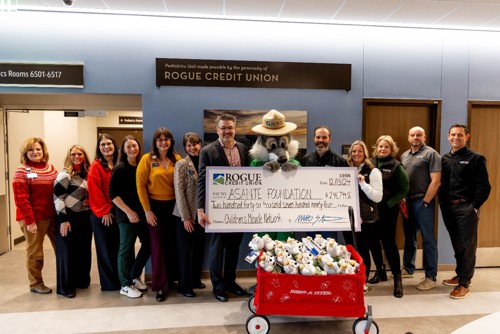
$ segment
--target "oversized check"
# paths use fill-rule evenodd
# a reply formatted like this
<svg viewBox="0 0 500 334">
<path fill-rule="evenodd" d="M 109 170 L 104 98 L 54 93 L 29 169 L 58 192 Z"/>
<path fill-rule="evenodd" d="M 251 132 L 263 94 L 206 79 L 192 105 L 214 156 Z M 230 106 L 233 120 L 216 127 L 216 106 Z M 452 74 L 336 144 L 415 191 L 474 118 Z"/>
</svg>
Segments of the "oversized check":
<svg viewBox="0 0 500 334">
<path fill-rule="evenodd" d="M 206 228 L 207 232 L 233 232 L 324 231 L 340 231 L 351 230 L 348 207 L 352 207 L 354 211 L 354 223 L 356 231 L 360 231 L 359 199 L 358 188 L 357 169 L 353 167 L 300 167 L 296 170 L 288 172 L 279 171 L 275 173 L 259 167 L 217 167 L 211 166 L 206 169 L 206 201 L 205 210 L 211 222 Z"/>
</svg>

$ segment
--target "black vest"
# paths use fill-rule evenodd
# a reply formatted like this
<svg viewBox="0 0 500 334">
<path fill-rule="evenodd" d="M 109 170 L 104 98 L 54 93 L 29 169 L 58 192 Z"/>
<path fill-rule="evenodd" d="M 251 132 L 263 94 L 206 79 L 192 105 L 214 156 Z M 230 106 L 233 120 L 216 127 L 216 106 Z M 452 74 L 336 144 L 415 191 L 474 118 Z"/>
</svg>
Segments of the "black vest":
<svg viewBox="0 0 500 334">
<path fill-rule="evenodd" d="M 376 203 L 369 199 L 362 189 L 359 187 L 360 211 L 361 218 L 365 222 L 373 222 L 379 219 L 378 212 L 378 207 Z M 369 178 L 372 168 L 365 164 L 359 173 L 365 177 L 365 182 L 370 185 L 370 178 Z"/>
<path fill-rule="evenodd" d="M 391 156 L 390 158 L 378 159 L 375 162 L 375 164 L 381 172 L 382 176 L 383 186 L 383 200 L 381 201 L 387 202 L 390 196 L 399 190 L 399 186 L 398 186 L 397 181 L 393 176 L 395 171 L 401 163 Z"/>
</svg>

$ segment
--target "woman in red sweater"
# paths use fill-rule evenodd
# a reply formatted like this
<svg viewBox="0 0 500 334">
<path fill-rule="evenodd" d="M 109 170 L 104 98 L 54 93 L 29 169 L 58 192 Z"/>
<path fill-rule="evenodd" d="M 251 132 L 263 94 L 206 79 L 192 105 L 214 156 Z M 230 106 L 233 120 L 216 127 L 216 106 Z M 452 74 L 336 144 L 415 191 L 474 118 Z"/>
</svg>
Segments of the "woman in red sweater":
<svg viewBox="0 0 500 334">
<path fill-rule="evenodd" d="M 55 218 L 56 214 L 53 202 L 53 185 L 58 173 L 53 166 L 48 163 L 49 157 L 46 145 L 41 138 L 31 137 L 24 142 L 20 149 L 20 165 L 15 172 L 13 179 L 13 190 L 16 209 L 16 218 L 26 239 L 27 263 L 27 269 L 31 292 L 42 294 L 48 294 L 53 291 L 45 285 L 42 276 L 42 272 L 44 261 L 43 246 L 45 235 L 48 236 L 55 251 Z"/>
<path fill-rule="evenodd" d="M 91 220 L 97 257 L 98 267 L 101 289 L 103 291 L 113 291 L 120 290 L 121 286 L 118 276 L 117 263 L 118 259 L 119 239 L 119 229 L 113 214 L 114 210 L 113 203 L 109 196 L 109 185 L 113 168 L 117 162 L 118 152 L 115 139 L 110 134 L 102 133 L 98 139 L 96 147 L 95 159 L 91 165 L 88 174 L 88 181 L 89 203 L 91 211 Z"/>
</svg>

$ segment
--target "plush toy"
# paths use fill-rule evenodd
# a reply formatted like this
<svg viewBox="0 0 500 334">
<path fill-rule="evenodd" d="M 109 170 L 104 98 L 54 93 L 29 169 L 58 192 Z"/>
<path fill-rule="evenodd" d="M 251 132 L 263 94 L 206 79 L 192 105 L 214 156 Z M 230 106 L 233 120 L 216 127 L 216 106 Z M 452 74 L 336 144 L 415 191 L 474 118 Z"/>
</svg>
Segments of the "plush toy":
<svg viewBox="0 0 500 334">
<path fill-rule="evenodd" d="M 298 141 L 294 140 L 291 134 L 298 126 L 290 122 L 285 122 L 285 116 L 281 113 L 273 109 L 263 116 L 262 123 L 253 127 L 252 131 L 260 135 L 249 152 L 252 159 L 250 166 L 262 166 L 267 169 L 275 172 L 279 170 L 288 171 L 295 170 L 301 164 L 294 159 L 298 152 L 299 146 Z"/>
<path fill-rule="evenodd" d="M 333 261 L 329 261 L 325 263 L 325 267 L 324 268 L 325 272 L 329 275 L 335 275 L 340 273 L 340 269 L 338 263 Z"/>
<path fill-rule="evenodd" d="M 254 251 L 260 252 L 263 248 L 264 248 L 265 244 L 264 240 L 257 234 L 254 234 L 250 242 L 249 243 L 249 247 Z"/>
<path fill-rule="evenodd" d="M 301 249 L 302 243 L 297 240 L 293 238 L 289 237 L 285 245 L 285 249 L 291 254 L 294 256 L 298 255 L 301 251 Z"/>
<path fill-rule="evenodd" d="M 296 261 L 292 259 L 293 260 L 285 260 L 283 264 L 283 268 L 285 273 L 290 274 L 298 274 L 299 272 L 299 265 Z"/>
<path fill-rule="evenodd" d="M 276 261 L 274 256 L 266 254 L 262 254 L 259 259 L 259 266 L 264 270 L 267 272 L 273 272 L 277 273 L 281 272 L 281 271 L 280 267 L 276 265 Z"/>
<path fill-rule="evenodd" d="M 321 234 L 316 234 L 314 240 L 313 240 L 315 244 L 321 248 L 322 250 L 326 250 L 327 240 L 323 238 Z"/>
<path fill-rule="evenodd" d="M 293 260 L 293 256 L 284 249 L 276 250 L 275 248 L 276 256 L 276 260 L 278 264 L 284 265 L 284 262 L 288 260 Z"/>
<path fill-rule="evenodd" d="M 265 250 L 269 252 L 274 253 L 275 243 L 275 241 L 267 234 L 266 234 L 262 237 L 263 243 L 264 241 L 264 246 Z"/>
<path fill-rule="evenodd" d="M 326 249 L 327 253 L 333 258 L 339 257 L 341 254 L 342 249 L 340 245 L 333 239 L 332 238 L 328 238 L 327 240 Z"/>
</svg>

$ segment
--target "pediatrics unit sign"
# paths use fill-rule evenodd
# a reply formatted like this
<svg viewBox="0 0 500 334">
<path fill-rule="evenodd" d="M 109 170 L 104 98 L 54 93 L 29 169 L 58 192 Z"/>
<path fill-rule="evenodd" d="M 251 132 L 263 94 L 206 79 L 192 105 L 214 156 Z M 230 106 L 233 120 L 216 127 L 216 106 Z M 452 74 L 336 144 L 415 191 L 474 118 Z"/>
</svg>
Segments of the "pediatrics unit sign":
<svg viewBox="0 0 500 334">
<path fill-rule="evenodd" d="M 206 201 L 205 210 L 211 222 L 206 228 L 206 232 L 233 232 L 322 231 L 343 231 L 351 229 L 348 207 L 352 207 L 354 211 L 354 222 L 356 231 L 360 231 L 359 199 L 357 175 L 357 170 L 353 167 L 307 167 L 288 172 L 279 171 L 275 173 L 262 168 L 250 167 L 207 167 L 206 176 Z"/>
</svg>

